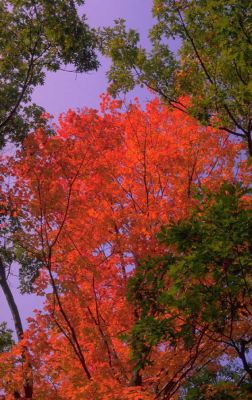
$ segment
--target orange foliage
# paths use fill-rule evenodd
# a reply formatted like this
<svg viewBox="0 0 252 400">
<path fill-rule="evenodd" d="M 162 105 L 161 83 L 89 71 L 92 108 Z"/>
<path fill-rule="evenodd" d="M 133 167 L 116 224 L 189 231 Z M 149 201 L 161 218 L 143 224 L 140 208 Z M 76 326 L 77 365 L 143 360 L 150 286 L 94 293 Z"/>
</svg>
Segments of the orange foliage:
<svg viewBox="0 0 252 400">
<path fill-rule="evenodd" d="M 142 383 L 134 382 L 134 367 L 129 344 L 125 338 L 137 316 L 137 311 L 126 301 L 126 284 L 135 267 L 143 257 L 160 253 L 162 249 L 155 236 L 161 225 L 186 215 L 195 202 L 192 196 L 195 186 L 205 185 L 215 190 L 224 179 L 233 180 L 235 160 L 242 145 L 230 142 L 225 133 L 218 132 L 213 129 L 200 127 L 196 121 L 177 110 L 171 111 L 157 100 L 151 101 L 143 111 L 137 103 L 130 106 L 127 111 L 121 111 L 119 102 L 115 102 L 104 96 L 100 113 L 87 109 L 78 113 L 71 110 L 60 118 L 56 136 L 49 136 L 41 129 L 27 139 L 24 153 L 20 154 L 19 162 L 12 164 L 17 177 L 18 198 L 22 205 L 23 232 L 18 239 L 22 246 L 43 260 L 44 268 L 36 282 L 37 294 L 46 293 L 45 309 L 29 320 L 29 326 L 24 340 L 28 347 L 34 372 L 34 399 L 39 399 L 146 400 L 155 398 L 155 391 L 169 379 L 178 379 L 190 364 L 192 355 L 182 347 L 175 350 L 164 344 L 163 348 L 154 349 L 150 357 L 152 363 L 141 372 Z M 195 363 L 201 363 L 213 349 L 207 346 L 206 339 L 199 347 Z M 19 382 L 20 371 L 13 366 L 12 375 Z"/>
</svg>

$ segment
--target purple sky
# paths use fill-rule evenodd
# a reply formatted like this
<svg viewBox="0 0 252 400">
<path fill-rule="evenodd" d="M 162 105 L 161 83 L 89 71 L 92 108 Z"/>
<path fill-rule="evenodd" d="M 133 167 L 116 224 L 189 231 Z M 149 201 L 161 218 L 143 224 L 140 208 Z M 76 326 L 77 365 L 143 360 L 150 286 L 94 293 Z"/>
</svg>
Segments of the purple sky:
<svg viewBox="0 0 252 400">
<path fill-rule="evenodd" d="M 102 65 L 98 71 L 75 76 L 75 74 L 60 72 L 48 74 L 44 86 L 37 88 L 33 97 L 34 101 L 45 108 L 50 113 L 57 117 L 61 112 L 65 112 L 69 108 L 76 109 L 74 108 L 90 107 L 97 108 L 100 102 L 99 95 L 106 91 L 107 85 L 106 74 L 109 64 L 109 60 L 101 59 Z M 148 30 L 152 23 L 151 6 L 152 8 L 152 0 L 86 0 L 86 5 L 80 10 L 87 15 L 89 25 L 92 27 L 105 26 L 111 26 L 114 20 L 120 17 L 125 19 L 129 27 L 135 28 L 140 32 L 143 46 L 148 45 Z M 42 299 L 32 295 L 25 295 L 21 296 L 15 288 L 17 284 L 17 279 L 13 276 L 10 283 L 25 326 L 25 318 L 32 314 L 32 309 L 41 307 L 42 303 Z M 1 307 L 0 318 L 0 322 L 6 320 L 9 326 L 13 329 L 13 323 L 9 310 L 2 292 L 0 290 L 0 301 Z M 147 91 L 137 90 L 129 98 L 139 96 L 142 101 L 146 100 L 151 97 Z"/>
<path fill-rule="evenodd" d="M 70 108 L 82 108 L 86 106 L 97 108 L 100 102 L 99 95 L 105 92 L 107 88 L 106 72 L 109 66 L 109 59 L 101 58 L 101 66 L 97 72 L 91 72 L 84 74 L 74 74 L 65 72 L 49 73 L 44 86 L 37 89 L 34 96 L 34 101 L 46 108 L 48 112 L 56 116 Z M 141 42 L 144 46 L 148 45 L 148 31 L 153 21 L 151 12 L 152 4 L 152 0 L 86 0 L 86 5 L 79 10 L 87 15 L 88 22 L 91 27 L 100 27 L 113 25 L 114 20 L 118 18 L 124 18 L 127 22 L 127 26 L 137 29 L 141 37 Z M 149 93 L 140 89 L 135 91 L 131 98 L 138 96 L 143 100 L 147 99 Z"/>
</svg>

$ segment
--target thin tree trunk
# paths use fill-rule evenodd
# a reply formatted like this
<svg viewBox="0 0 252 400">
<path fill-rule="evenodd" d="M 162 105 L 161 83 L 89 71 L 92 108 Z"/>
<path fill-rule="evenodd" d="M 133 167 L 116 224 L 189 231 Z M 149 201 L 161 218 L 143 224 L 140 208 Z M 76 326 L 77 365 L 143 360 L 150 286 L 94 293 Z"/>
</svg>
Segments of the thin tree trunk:
<svg viewBox="0 0 252 400">
<path fill-rule="evenodd" d="M 247 138 L 248 142 L 248 148 L 250 156 L 252 157 L 252 130 L 251 128 L 248 132 Z"/>
<path fill-rule="evenodd" d="M 0 259 L 0 285 L 3 291 L 11 312 L 14 322 L 16 334 L 19 342 L 23 339 L 23 328 L 19 312 L 11 290 L 8 283 L 4 266 L 1 257 Z M 23 386 L 25 395 L 25 399 L 32 399 L 33 392 L 32 377 L 32 369 L 30 364 L 27 360 L 27 349 L 24 348 L 23 354 L 23 358 L 27 364 L 28 369 L 30 369 L 31 375 L 31 379 L 25 374 Z M 19 393 L 15 391 L 14 396 L 15 399 L 20 397 Z"/>
<path fill-rule="evenodd" d="M 14 321 L 15 329 L 17 335 L 18 341 L 22 340 L 23 336 L 23 329 L 21 320 L 19 312 L 12 293 L 7 281 L 6 276 L 5 269 L 2 263 L 2 261 L 0 258 L 0 284 L 3 291 L 8 304 Z"/>
</svg>

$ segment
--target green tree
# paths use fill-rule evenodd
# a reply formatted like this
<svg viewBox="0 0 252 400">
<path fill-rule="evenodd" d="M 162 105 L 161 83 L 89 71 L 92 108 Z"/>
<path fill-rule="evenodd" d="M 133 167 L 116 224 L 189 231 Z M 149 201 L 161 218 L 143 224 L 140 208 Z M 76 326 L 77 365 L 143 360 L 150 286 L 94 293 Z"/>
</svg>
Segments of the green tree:
<svg viewBox="0 0 252 400">
<path fill-rule="evenodd" d="M 46 71 L 57 71 L 63 66 L 72 65 L 75 72 L 82 72 L 97 69 L 98 64 L 95 52 L 96 43 L 94 33 L 87 25 L 85 16 L 79 17 L 77 10 L 78 5 L 84 4 L 84 0 L 0 0 L 0 104 L 0 149 L 4 146 L 7 140 L 20 143 L 36 123 L 43 123 L 41 116 L 44 110 L 31 102 L 31 96 L 35 87 L 43 84 Z"/>
<path fill-rule="evenodd" d="M 188 378 L 180 391 L 179 400 L 249 400 L 251 393 L 251 383 L 244 374 L 241 368 L 234 364 L 226 365 L 216 364 L 216 362 L 208 363 L 208 366 L 198 371 L 192 376 Z M 219 365 L 219 369 L 215 368 Z"/>
<path fill-rule="evenodd" d="M 228 353 L 239 360 L 246 378 L 251 384 L 252 380 L 252 366 L 247 356 L 252 344 L 252 331 L 251 327 L 252 317 L 252 221 L 251 190 L 244 188 L 240 185 L 231 185 L 225 183 L 217 193 L 202 192 L 198 194 L 198 206 L 188 218 L 164 227 L 158 237 L 165 247 L 164 255 L 144 261 L 137 269 L 129 284 L 129 299 L 136 307 L 140 316 L 133 329 L 131 338 L 134 356 L 139 365 L 148 360 L 148 355 L 152 347 L 168 341 L 172 347 L 183 341 L 185 348 L 192 349 L 202 335 L 213 343 L 213 347 L 219 346 L 222 356 Z"/>
<path fill-rule="evenodd" d="M 12 331 L 9 329 L 7 329 L 7 325 L 6 322 L 4 322 L 0 324 L 0 353 L 9 351 L 14 342 L 13 343 L 12 335 Z"/>
<path fill-rule="evenodd" d="M 108 74 L 111 93 L 115 95 L 120 91 L 125 92 L 130 90 L 136 85 L 145 85 L 161 96 L 163 100 L 172 106 L 181 109 L 195 117 L 204 125 L 211 125 L 243 139 L 246 141 L 250 155 L 252 155 L 252 121 L 251 116 L 252 82 L 251 78 L 252 64 L 252 0 L 153 0 L 153 12 L 156 22 L 150 32 L 150 39 L 152 43 L 152 51 L 147 51 L 139 45 L 139 34 L 131 29 L 127 31 L 124 20 L 118 20 L 113 28 L 106 28 L 100 32 L 100 42 L 103 53 L 112 58 L 112 66 Z M 180 47 L 177 55 L 169 49 L 169 45 L 175 38 Z M 183 101 L 185 96 L 190 96 L 190 104 Z"/>
</svg>

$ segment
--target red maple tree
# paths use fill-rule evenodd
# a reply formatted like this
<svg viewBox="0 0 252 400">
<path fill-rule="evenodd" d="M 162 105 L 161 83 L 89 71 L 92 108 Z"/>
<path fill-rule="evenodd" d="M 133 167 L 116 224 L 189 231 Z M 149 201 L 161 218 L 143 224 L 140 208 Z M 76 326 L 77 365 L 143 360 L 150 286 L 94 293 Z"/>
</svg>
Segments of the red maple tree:
<svg viewBox="0 0 252 400">
<path fill-rule="evenodd" d="M 18 190 L 19 215 L 23 230 L 16 238 L 20 245 L 44 263 L 35 285 L 36 293 L 45 295 L 45 307 L 29 319 L 29 324 L 23 343 L 28 347 L 33 371 L 34 399 L 64 399 L 75 400 L 80 399 L 105 400 L 154 399 L 156 388 L 169 379 L 172 384 L 183 381 L 188 371 L 201 364 L 211 355 L 218 354 L 218 348 L 212 349 L 205 337 L 189 352 L 182 345 L 173 350 L 167 343 L 149 353 L 149 365 L 136 373 L 128 336 L 134 322 L 138 317 L 138 312 L 126 299 L 128 279 L 142 258 L 163 252 L 162 246 L 157 241 L 155 236 L 162 225 L 187 215 L 195 203 L 193 195 L 195 188 L 204 185 L 215 191 L 224 180 L 230 181 L 234 180 L 234 171 L 246 180 L 246 167 L 237 158 L 242 145 L 228 140 L 226 133 L 201 126 L 192 118 L 162 105 L 157 99 L 150 102 L 143 111 L 137 102 L 123 112 L 120 102 L 111 100 L 104 95 L 100 114 L 95 110 L 86 109 L 81 112 L 69 111 L 60 117 L 56 136 L 48 136 L 47 132 L 40 129 L 27 139 L 24 152 L 20 154 L 19 160 L 12 163 Z M 9 353 L 2 356 L 5 373 L 1 372 L 2 383 L 9 399 L 16 388 L 22 391 L 22 365 L 15 362 L 20 350 L 20 343 Z"/>
</svg>

